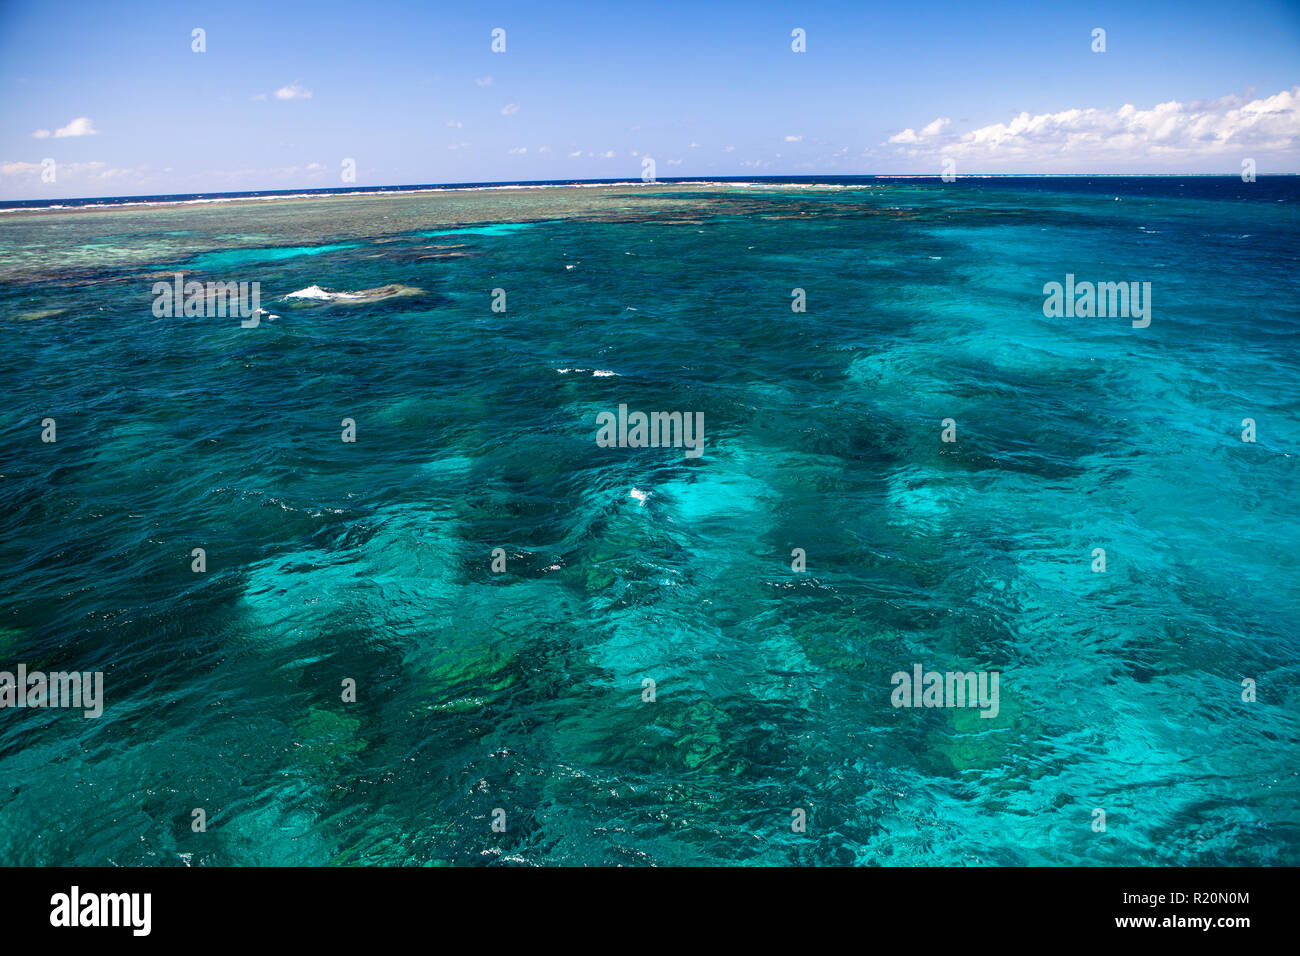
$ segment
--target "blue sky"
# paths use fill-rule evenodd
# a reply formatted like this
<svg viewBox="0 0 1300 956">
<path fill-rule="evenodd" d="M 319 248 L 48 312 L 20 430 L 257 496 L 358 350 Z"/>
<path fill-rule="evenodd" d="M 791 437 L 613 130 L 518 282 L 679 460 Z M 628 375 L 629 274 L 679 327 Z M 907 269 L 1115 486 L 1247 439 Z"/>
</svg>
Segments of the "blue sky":
<svg viewBox="0 0 1300 956">
<path fill-rule="evenodd" d="M 1300 172 L 1300 3 L 999 3 L 993 10 L 976 3 L 593 3 L 443 4 L 435 2 L 32 3 L 0 1 L 0 199 L 340 186 L 343 160 L 355 159 L 357 185 L 571 178 L 639 178 L 648 155 L 659 177 L 900 173 L 938 174 L 947 158 L 958 172 L 1240 172 L 1243 158 L 1255 159 L 1259 173 Z M 491 30 L 506 29 L 506 52 L 491 52 Z M 206 30 L 206 53 L 192 53 L 191 30 Z M 791 51 L 794 28 L 806 30 L 806 53 Z M 41 182 L 41 163 L 55 160 L 55 182 Z M 1104 54 L 1091 50 L 1097 27 L 1106 30 Z"/>
</svg>

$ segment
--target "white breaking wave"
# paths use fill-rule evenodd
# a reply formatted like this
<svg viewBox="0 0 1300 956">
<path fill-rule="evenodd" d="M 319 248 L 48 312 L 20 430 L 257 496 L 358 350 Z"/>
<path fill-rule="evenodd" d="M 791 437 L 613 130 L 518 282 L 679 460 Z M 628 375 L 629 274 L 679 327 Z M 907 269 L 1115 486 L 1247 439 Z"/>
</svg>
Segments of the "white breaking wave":
<svg viewBox="0 0 1300 956">
<path fill-rule="evenodd" d="M 314 284 L 306 288 L 287 294 L 284 299 L 293 299 L 330 302 L 374 303 L 392 299 L 424 295 L 423 290 L 395 283 L 391 283 L 380 287 L 353 292 L 345 291 L 333 291 Z"/>
<path fill-rule="evenodd" d="M 284 298 L 294 298 L 324 300 L 330 300 L 340 298 L 353 299 L 366 297 L 363 293 L 334 292 L 325 290 L 318 285 L 312 285 L 304 289 L 287 294 Z"/>
</svg>

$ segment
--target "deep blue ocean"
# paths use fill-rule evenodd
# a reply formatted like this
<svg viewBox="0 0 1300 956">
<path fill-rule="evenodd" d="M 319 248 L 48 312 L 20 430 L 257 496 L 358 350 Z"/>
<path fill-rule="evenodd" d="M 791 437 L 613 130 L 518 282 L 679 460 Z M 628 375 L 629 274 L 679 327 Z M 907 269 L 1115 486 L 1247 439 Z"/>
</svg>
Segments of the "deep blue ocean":
<svg viewBox="0 0 1300 956">
<path fill-rule="evenodd" d="M 103 716 L 66 708 L 0 708 L 0 864 L 43 865 L 786 865 L 1300 865 L 1300 178 L 998 178 L 826 179 L 477 190 L 0 213 L 0 670 L 103 672 Z M 155 283 L 257 281 L 264 313 L 254 328 L 228 316 L 157 315 Z M 703 414 L 705 447 L 601 447 L 597 417 L 620 409 Z M 998 674 L 997 715 L 968 706 L 897 707 L 893 674 L 923 671 Z M 1046 316 L 1044 284 L 1071 281 L 1146 284 L 1147 326 L 1123 316 Z"/>
</svg>

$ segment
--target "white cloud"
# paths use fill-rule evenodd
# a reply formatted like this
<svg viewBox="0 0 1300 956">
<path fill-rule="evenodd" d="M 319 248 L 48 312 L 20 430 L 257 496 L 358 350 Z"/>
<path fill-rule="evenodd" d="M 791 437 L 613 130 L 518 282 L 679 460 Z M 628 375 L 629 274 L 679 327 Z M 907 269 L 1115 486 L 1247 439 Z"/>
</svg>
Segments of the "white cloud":
<svg viewBox="0 0 1300 956">
<path fill-rule="evenodd" d="M 688 148 L 696 149 L 697 148 L 701 148 L 701 146 L 698 142 L 692 141 Z"/>
<path fill-rule="evenodd" d="M 582 154 L 582 150 L 579 149 L 569 154 L 570 157 L 580 157 Z"/>
<path fill-rule="evenodd" d="M 734 145 L 729 145 L 724 148 L 723 152 L 731 152 L 735 150 Z"/>
<path fill-rule="evenodd" d="M 458 142 L 447 145 L 447 150 L 456 150 L 460 149 L 467 148 L 471 145 L 467 142 Z"/>
<path fill-rule="evenodd" d="M 519 105 L 512 103 L 505 106 L 500 110 L 501 115 L 511 115 L 519 110 Z"/>
<path fill-rule="evenodd" d="M 275 90 L 274 94 L 277 99 L 282 100 L 288 100 L 307 99 L 312 97 L 311 91 L 306 89 L 298 81 Z"/>
<path fill-rule="evenodd" d="M 951 120 L 945 117 L 939 117 L 921 129 L 921 135 L 927 137 L 936 135 L 945 127 L 950 124 Z"/>
<path fill-rule="evenodd" d="M 615 150 L 609 150 L 602 153 L 597 154 L 596 158 L 611 159 L 615 157 Z"/>
<path fill-rule="evenodd" d="M 787 135 L 783 138 L 785 142 L 796 143 L 802 141 L 803 138 L 802 135 Z"/>
<path fill-rule="evenodd" d="M 538 148 L 538 153 L 547 153 L 551 152 L 551 148 L 545 145 Z"/>
<path fill-rule="evenodd" d="M 106 167 L 105 163 L 98 162 L 86 164 L 89 179 L 98 181 L 118 179 L 129 177 L 141 178 L 148 170 L 148 165 L 125 168 Z M 61 168 L 61 172 L 66 171 Z"/>
<path fill-rule="evenodd" d="M 508 152 L 511 154 L 522 155 L 527 153 L 527 147 L 513 147 L 515 148 L 510 148 Z"/>
<path fill-rule="evenodd" d="M 94 129 L 92 119 L 83 116 L 71 120 L 66 126 L 56 129 L 52 135 L 57 138 L 74 137 L 96 135 L 98 131 Z M 32 137 L 40 139 L 48 138 L 50 134 L 47 130 L 42 129 L 34 132 Z"/>
<path fill-rule="evenodd" d="M 445 123 L 446 127 L 461 129 L 459 128 L 463 128 L 463 123 L 458 120 L 450 120 Z"/>
<path fill-rule="evenodd" d="M 308 172 L 316 172 L 326 170 L 326 165 L 316 162 L 310 162 L 306 168 Z"/>
<path fill-rule="evenodd" d="M 475 79 L 476 86 L 485 87 L 493 85 L 494 79 L 490 74 L 486 76 L 480 77 Z"/>
<path fill-rule="evenodd" d="M 92 119 L 83 116 L 71 120 L 67 125 L 57 129 L 52 133 L 47 129 L 37 129 L 30 134 L 33 139 L 45 139 L 53 136 L 57 138 L 97 135 L 98 131 L 94 129 Z"/>
<path fill-rule="evenodd" d="M 678 166 L 682 165 L 683 160 L 679 159 L 671 159 L 667 161 L 667 165 L 672 166 Z"/>
<path fill-rule="evenodd" d="M 149 172 L 149 165 L 121 168 L 108 166 L 104 161 L 88 161 L 90 162 L 58 163 L 55 167 L 58 183 L 75 183 L 98 182 L 134 177 L 139 180 Z M 43 168 L 41 164 L 20 161 L 0 163 L 0 177 L 15 177 L 39 176 Z"/>
<path fill-rule="evenodd" d="M 1119 108 L 1077 108 L 1035 115 L 1024 112 L 1009 121 L 990 124 L 962 134 L 946 132 L 950 120 L 939 118 L 917 131 L 909 128 L 887 139 L 903 154 L 916 157 L 947 156 L 981 164 L 982 170 L 995 163 L 1079 166 L 1081 161 L 1116 162 L 1143 159 L 1171 159 L 1183 161 L 1231 154 L 1245 156 L 1254 151 L 1293 151 L 1300 147 L 1300 86 L 1264 98 L 1249 100 L 1235 96 L 1184 104 L 1173 100 L 1143 110 L 1129 103 Z"/>
</svg>

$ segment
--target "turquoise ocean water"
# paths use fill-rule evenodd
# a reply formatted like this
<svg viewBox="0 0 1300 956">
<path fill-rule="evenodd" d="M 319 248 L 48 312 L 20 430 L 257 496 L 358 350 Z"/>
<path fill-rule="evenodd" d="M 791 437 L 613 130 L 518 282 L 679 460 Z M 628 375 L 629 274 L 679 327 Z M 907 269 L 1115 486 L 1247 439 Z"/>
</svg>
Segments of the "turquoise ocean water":
<svg viewBox="0 0 1300 956">
<path fill-rule="evenodd" d="M 104 716 L 54 709 L 0 709 L 0 863 L 94 865 L 441 864 L 1227 864 L 1300 864 L 1300 587 L 1296 577 L 1300 480 L 1300 188 L 1294 179 L 1116 179 L 544 188 L 0 215 L 0 669 L 103 671 Z M 190 279 L 259 281 L 265 317 L 252 329 L 231 318 L 155 317 L 151 287 L 178 271 Z M 914 668 L 999 673 L 999 711 L 891 706 L 891 675 Z M 706 449 L 598 447 L 596 416 L 619 408 L 704 413 Z M 1151 282 L 1151 320 L 1045 317 L 1043 284 L 1077 280 Z M 369 298 L 285 298 L 313 286 Z"/>
</svg>

